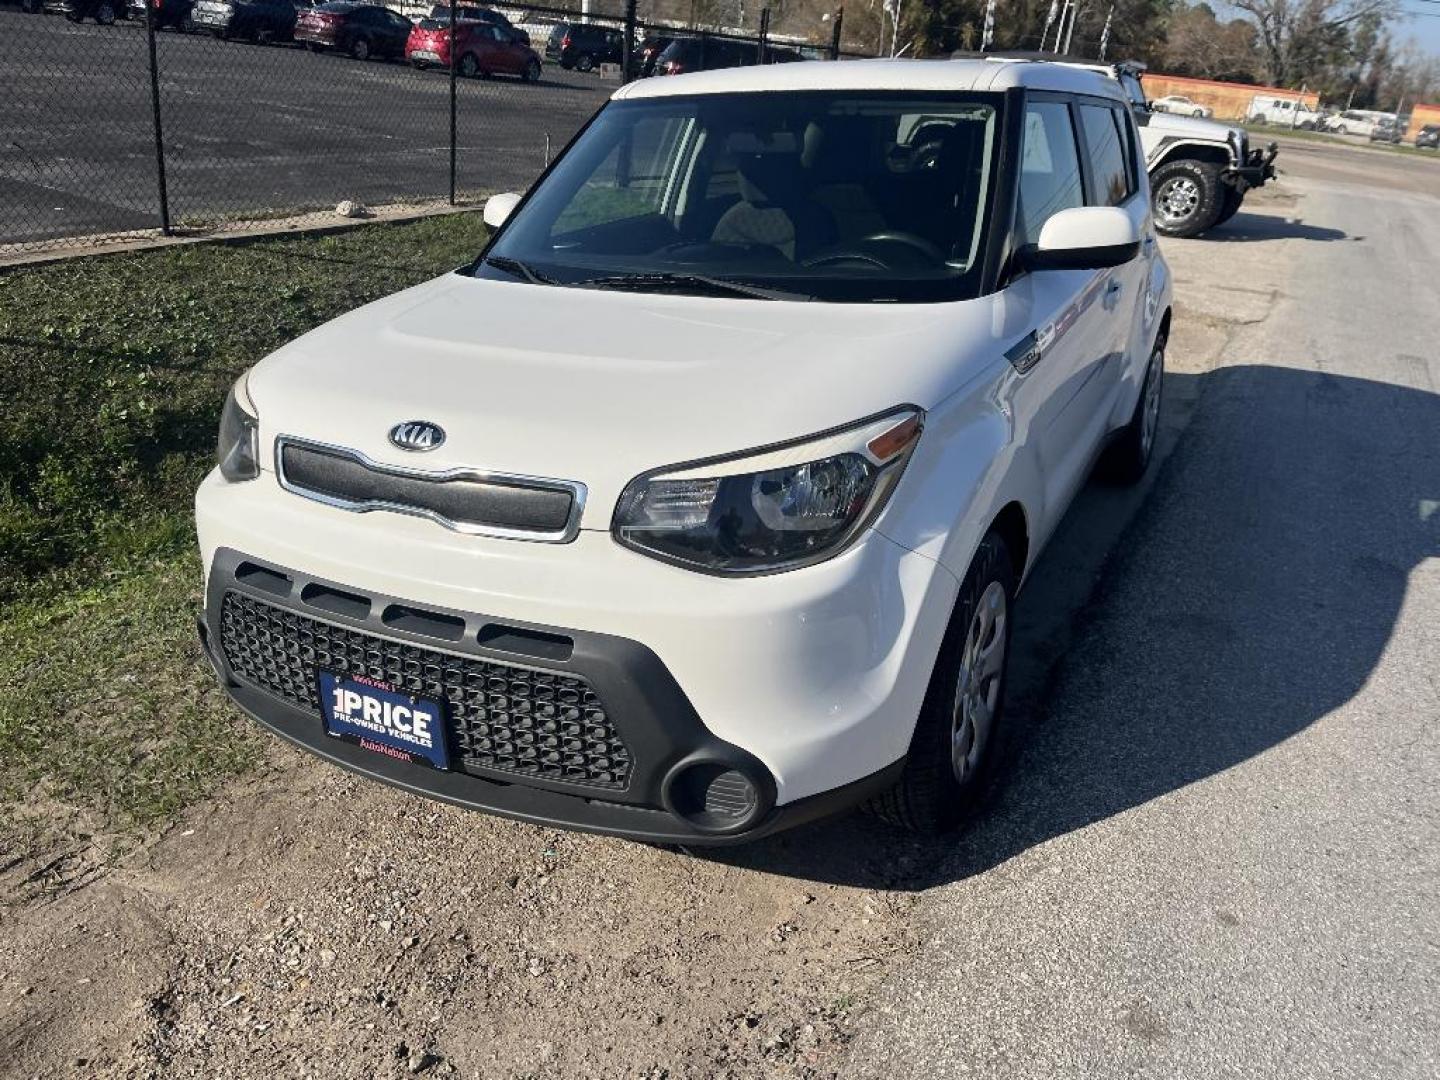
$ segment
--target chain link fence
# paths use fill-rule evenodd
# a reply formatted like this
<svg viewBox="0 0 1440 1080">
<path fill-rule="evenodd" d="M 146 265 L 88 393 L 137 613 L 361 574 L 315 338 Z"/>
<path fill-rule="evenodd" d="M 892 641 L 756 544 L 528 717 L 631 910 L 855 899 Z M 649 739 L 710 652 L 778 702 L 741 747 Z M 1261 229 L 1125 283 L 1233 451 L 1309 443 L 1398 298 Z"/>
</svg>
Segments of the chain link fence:
<svg viewBox="0 0 1440 1080">
<path fill-rule="evenodd" d="M 305 228 L 349 214 L 472 203 L 498 190 L 523 190 L 624 79 L 717 66 L 841 58 L 841 17 L 816 19 L 808 36 L 773 32 L 768 8 L 697 26 L 656 15 L 641 20 L 634 0 L 609 0 L 617 10 L 582 14 L 568 7 L 393 6 L 282 0 L 127 0 L 42 0 L 0 0 L 0 258 L 56 249 L 84 248 L 160 234 L 206 234 L 268 223 Z"/>
</svg>

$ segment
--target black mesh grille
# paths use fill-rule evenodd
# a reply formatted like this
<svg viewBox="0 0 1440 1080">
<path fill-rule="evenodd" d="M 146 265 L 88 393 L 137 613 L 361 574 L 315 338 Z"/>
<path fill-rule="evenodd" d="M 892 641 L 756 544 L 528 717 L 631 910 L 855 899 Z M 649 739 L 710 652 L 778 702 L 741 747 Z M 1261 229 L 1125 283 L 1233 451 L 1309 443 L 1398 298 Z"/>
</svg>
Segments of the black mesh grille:
<svg viewBox="0 0 1440 1080">
<path fill-rule="evenodd" d="M 320 668 L 344 675 L 362 674 L 388 683 L 399 690 L 447 703 L 451 750 L 467 770 L 489 770 L 614 790 L 626 787 L 631 765 L 630 754 L 611 723 L 599 698 L 583 678 L 444 653 L 324 623 L 237 592 L 226 592 L 221 612 L 221 648 L 234 675 L 295 705 L 320 715 L 316 671 Z"/>
</svg>

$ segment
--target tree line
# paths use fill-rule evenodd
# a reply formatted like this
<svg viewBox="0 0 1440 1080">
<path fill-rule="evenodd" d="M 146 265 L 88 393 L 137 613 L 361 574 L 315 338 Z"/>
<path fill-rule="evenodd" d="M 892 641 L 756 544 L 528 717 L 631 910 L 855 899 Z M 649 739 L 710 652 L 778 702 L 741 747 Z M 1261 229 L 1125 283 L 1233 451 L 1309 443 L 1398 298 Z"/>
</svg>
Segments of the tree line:
<svg viewBox="0 0 1440 1080">
<path fill-rule="evenodd" d="M 1157 72 L 1318 92 L 1325 103 L 1342 107 L 1393 110 L 1402 105 L 1440 99 L 1440 59 L 1397 41 L 1396 29 L 1403 16 L 1397 0 L 1233 0 L 1220 7 L 1184 0 L 1114 0 L 1080 0 L 1069 45 L 1076 56 L 1097 58 L 1108 18 L 1107 59 L 1138 59 Z M 844 48 L 859 53 L 931 57 L 980 48 L 986 0 L 775 0 L 640 0 L 641 15 L 719 29 L 746 27 L 757 21 L 761 7 L 769 7 L 771 32 L 828 41 L 835 12 L 843 7 Z M 1064 7 L 1064 0 L 1018 0 L 997 0 L 993 50 L 1025 49 L 1053 48 L 1057 28 L 1050 16 Z"/>
</svg>

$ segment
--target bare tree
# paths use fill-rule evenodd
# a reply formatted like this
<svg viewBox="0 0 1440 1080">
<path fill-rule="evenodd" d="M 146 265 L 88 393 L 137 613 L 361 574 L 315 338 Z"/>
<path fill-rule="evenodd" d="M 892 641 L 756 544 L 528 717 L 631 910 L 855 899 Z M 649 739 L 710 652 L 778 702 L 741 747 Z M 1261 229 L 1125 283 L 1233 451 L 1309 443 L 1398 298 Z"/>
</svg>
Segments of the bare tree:
<svg viewBox="0 0 1440 1080">
<path fill-rule="evenodd" d="M 1338 43 L 1342 47 L 1351 25 L 1366 18 L 1386 19 L 1393 16 L 1397 9 L 1396 0 L 1233 0 L 1234 7 L 1251 15 L 1256 23 L 1261 51 L 1268 77 L 1273 84 L 1284 86 L 1295 81 L 1303 67 L 1319 53 L 1333 50 Z"/>
</svg>

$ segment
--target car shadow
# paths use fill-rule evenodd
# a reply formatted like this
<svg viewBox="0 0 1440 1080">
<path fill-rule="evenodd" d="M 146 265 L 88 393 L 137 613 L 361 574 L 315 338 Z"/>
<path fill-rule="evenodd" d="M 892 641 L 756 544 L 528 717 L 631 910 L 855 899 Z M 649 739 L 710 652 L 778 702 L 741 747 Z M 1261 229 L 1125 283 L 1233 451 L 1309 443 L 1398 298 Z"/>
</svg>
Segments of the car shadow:
<svg viewBox="0 0 1440 1080">
<path fill-rule="evenodd" d="M 1127 513 L 1121 495 L 1093 484 L 1076 502 L 1021 596 L 1014 633 L 1006 762 L 983 808 L 966 830 L 943 838 L 913 838 L 861 813 L 780 835 L 751 846 L 692 854 L 758 870 L 812 880 L 912 891 L 976 875 L 1046 841 L 1101 822 L 1245 762 L 1297 734 L 1352 698 L 1365 684 L 1386 646 L 1406 594 L 1409 571 L 1440 549 L 1440 395 L 1403 386 L 1278 367 L 1250 366 L 1166 378 L 1171 401 L 1199 392 L 1201 407 L 1127 524 L 1107 532 L 1107 520 Z"/>
<path fill-rule="evenodd" d="M 1311 225 L 1304 222 L 1273 215 L 1252 214 L 1240 211 L 1229 221 L 1204 233 L 1204 240 L 1215 242 L 1241 243 L 1293 239 L 1328 242 L 1347 240 L 1363 240 L 1365 237 L 1351 237 L 1342 230 L 1326 226 Z"/>
</svg>

